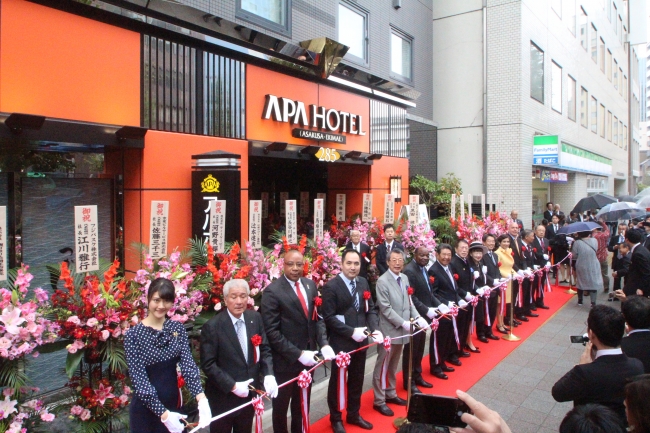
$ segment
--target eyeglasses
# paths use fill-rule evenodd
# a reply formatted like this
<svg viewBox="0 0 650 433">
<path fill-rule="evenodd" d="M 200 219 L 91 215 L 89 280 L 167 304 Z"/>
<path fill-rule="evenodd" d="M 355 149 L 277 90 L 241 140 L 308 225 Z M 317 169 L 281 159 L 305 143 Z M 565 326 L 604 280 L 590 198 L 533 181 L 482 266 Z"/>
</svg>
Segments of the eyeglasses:
<svg viewBox="0 0 650 433">
<path fill-rule="evenodd" d="M 305 265 L 304 264 L 303 262 L 295 262 L 297 263 L 291 262 L 284 262 L 284 266 L 285 266 L 289 268 L 298 267 L 296 268 L 301 268 Z"/>
<path fill-rule="evenodd" d="M 405 261 L 402 259 L 390 259 L 389 262 L 391 263 L 400 264 L 398 263 L 402 263 Z"/>
</svg>

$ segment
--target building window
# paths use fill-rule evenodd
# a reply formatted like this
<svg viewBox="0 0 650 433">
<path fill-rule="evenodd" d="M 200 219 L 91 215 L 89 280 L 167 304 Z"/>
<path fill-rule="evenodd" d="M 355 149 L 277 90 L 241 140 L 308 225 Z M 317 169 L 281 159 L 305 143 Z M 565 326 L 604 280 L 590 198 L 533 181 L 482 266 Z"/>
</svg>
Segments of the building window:
<svg viewBox="0 0 650 433">
<path fill-rule="evenodd" d="M 607 111 L 607 118 L 606 122 L 607 134 L 607 140 L 611 142 L 612 140 L 612 115 L 611 111 Z"/>
<path fill-rule="evenodd" d="M 603 73 L 605 73 L 605 63 L 606 59 L 605 48 L 605 43 L 604 41 L 601 37 L 599 40 L 600 42 L 599 49 L 600 63 L 599 61 L 600 68 Z"/>
<path fill-rule="evenodd" d="M 617 25 L 620 43 L 623 44 L 623 32 L 622 19 L 620 15 L 618 17 L 618 25 Z"/>
<path fill-rule="evenodd" d="M 606 75 L 610 82 L 612 81 L 612 55 L 611 50 L 607 49 L 606 66 Z"/>
<path fill-rule="evenodd" d="M 612 77 L 612 81 L 616 90 L 619 88 L 619 84 L 618 71 L 619 71 L 618 64 L 616 60 L 613 60 L 612 69 L 613 76 Z"/>
<path fill-rule="evenodd" d="M 628 139 L 627 132 L 627 126 L 623 126 L 624 138 L 624 149 L 627 150 L 627 143 Z"/>
<path fill-rule="evenodd" d="M 612 20 L 611 22 L 613 23 L 614 31 L 615 35 L 617 32 L 617 19 L 618 13 L 617 8 L 614 2 L 612 0 Z"/>
<path fill-rule="evenodd" d="M 616 116 L 613 116 L 612 127 L 612 141 L 614 145 L 619 145 L 618 138 L 618 120 Z"/>
<path fill-rule="evenodd" d="M 375 100 L 370 100 L 370 125 L 369 129 L 370 141 L 370 152 L 390 156 L 406 158 L 409 157 L 410 128 L 406 116 L 406 109 Z"/>
<path fill-rule="evenodd" d="M 559 113 L 562 113 L 562 68 L 552 60 L 551 67 L 551 77 L 552 83 L 551 93 L 551 108 Z"/>
<path fill-rule="evenodd" d="M 624 147 L 623 128 L 623 125 L 622 121 L 619 121 L 619 130 L 618 128 L 619 134 L 619 147 L 622 148 Z"/>
<path fill-rule="evenodd" d="M 587 175 L 587 191 L 588 195 L 599 193 L 606 193 L 608 190 L 608 179 L 607 177 L 591 175 Z"/>
<path fill-rule="evenodd" d="M 562 0 L 551 0 L 551 6 L 553 10 L 558 16 L 558 17 L 562 18 Z"/>
<path fill-rule="evenodd" d="M 236 18 L 242 19 L 252 23 L 276 32 L 291 36 L 291 0 L 236 0 L 236 9 L 235 14 Z"/>
<path fill-rule="evenodd" d="M 412 80 L 412 50 L 413 38 L 393 28 L 391 30 L 391 76 L 401 80 L 411 82 Z"/>
<path fill-rule="evenodd" d="M 587 28 L 588 23 L 587 19 L 587 15 L 584 9 L 581 6 L 578 11 L 578 22 L 579 28 L 581 45 L 586 52 L 588 48 L 587 45 L 588 42 L 587 37 Z"/>
<path fill-rule="evenodd" d="M 599 133 L 602 138 L 605 138 L 605 133 L 606 129 L 605 124 L 605 108 L 603 104 L 600 104 L 598 110 L 598 119 Z"/>
<path fill-rule="evenodd" d="M 619 88 L 619 93 L 622 97 L 624 93 L 624 85 L 623 80 L 624 82 L 623 76 L 623 72 L 621 68 L 619 66 L 619 81 L 620 79 Z"/>
<path fill-rule="evenodd" d="M 591 130 L 593 133 L 597 133 L 598 121 L 598 113 L 597 109 L 598 107 L 596 98 L 592 95 L 590 99 L 590 108 L 591 126 Z"/>
<path fill-rule="evenodd" d="M 580 113 L 581 117 L 581 122 L 580 122 L 583 127 L 588 128 L 588 91 L 583 87 L 581 87 Z"/>
<path fill-rule="evenodd" d="M 564 19 L 570 32 L 574 37 L 576 34 L 576 4 L 575 0 L 564 0 L 564 9 L 563 7 L 564 15 Z"/>
<path fill-rule="evenodd" d="M 607 4 L 606 8 L 607 12 L 607 17 L 610 23 L 611 23 L 611 12 L 612 14 L 611 6 L 612 0 L 606 0 Z"/>
<path fill-rule="evenodd" d="M 339 4 L 338 13 L 339 13 L 338 26 L 338 41 L 349 47 L 349 49 L 345 56 L 345 60 L 350 60 L 356 63 L 360 63 L 366 65 L 368 64 L 368 12 L 357 7 L 343 2 Z"/>
<path fill-rule="evenodd" d="M 597 30 L 593 23 L 591 25 L 591 57 L 595 64 L 596 63 L 598 62 L 598 41 Z"/>
<path fill-rule="evenodd" d="M 530 66 L 531 97 L 544 105 L 544 52 L 537 46 L 531 42 L 530 49 L 531 47 Z"/>
<path fill-rule="evenodd" d="M 624 100 L 627 102 L 627 92 L 628 94 L 627 85 L 628 87 L 627 81 L 627 77 L 625 76 L 623 76 L 623 85 L 622 87 Z"/>
<path fill-rule="evenodd" d="M 568 81 L 567 104 L 567 115 L 570 120 L 576 121 L 576 81 L 570 76 L 568 76 Z"/>
</svg>

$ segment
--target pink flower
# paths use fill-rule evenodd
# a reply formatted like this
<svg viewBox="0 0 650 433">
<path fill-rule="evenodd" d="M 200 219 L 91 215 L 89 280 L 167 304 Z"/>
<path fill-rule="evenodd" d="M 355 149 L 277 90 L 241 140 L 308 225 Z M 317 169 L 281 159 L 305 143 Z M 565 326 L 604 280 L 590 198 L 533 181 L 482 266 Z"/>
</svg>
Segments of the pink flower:
<svg viewBox="0 0 650 433">
<path fill-rule="evenodd" d="M 106 341 L 110 336 L 110 332 L 107 330 L 102 330 L 100 340 L 102 341 Z"/>
<path fill-rule="evenodd" d="M 72 407 L 70 411 L 72 415 L 79 416 L 83 411 L 84 410 L 83 407 L 76 405 Z"/>
<path fill-rule="evenodd" d="M 8 349 L 11 345 L 11 341 L 5 337 L 1 337 L 0 340 L 0 349 Z"/>
<path fill-rule="evenodd" d="M 111 386 L 105 387 L 102 382 L 101 384 L 100 382 L 99 388 L 95 390 L 94 391 L 96 399 L 97 399 L 103 407 L 104 404 L 106 399 L 113 398 L 116 396 L 111 393 L 112 388 Z"/>
<path fill-rule="evenodd" d="M 0 315 L 0 322 L 4 323 L 6 332 L 15 335 L 19 333 L 19 326 L 26 321 L 25 319 L 20 317 L 21 311 L 19 308 L 11 306 L 6 308 L 2 310 L 2 315 Z"/>
<path fill-rule="evenodd" d="M 79 325 L 81 323 L 79 318 L 76 316 L 72 316 L 67 319 L 67 322 L 70 322 L 76 325 Z"/>
<path fill-rule="evenodd" d="M 88 321 L 86 323 L 87 326 L 90 327 L 94 327 L 99 323 L 97 319 L 93 317 L 93 318 L 88 319 Z"/>
<path fill-rule="evenodd" d="M 90 411 L 88 409 L 84 409 L 80 414 L 79 416 L 82 421 L 87 421 L 89 418 L 90 420 L 91 415 Z"/>
<path fill-rule="evenodd" d="M 16 407 L 17 400 L 10 400 L 10 396 L 5 396 L 5 400 L 0 400 L 0 411 L 2 414 L 0 418 L 5 419 L 9 417 L 12 413 L 16 412 Z"/>
<path fill-rule="evenodd" d="M 44 413 L 42 414 L 41 415 L 41 420 L 45 421 L 46 422 L 51 422 L 55 419 L 55 415 L 50 413 Z"/>
<path fill-rule="evenodd" d="M 127 403 L 129 398 L 126 394 L 122 394 L 119 398 L 119 399 L 122 404 L 126 404 Z"/>
<path fill-rule="evenodd" d="M 130 387 L 126 386 L 124 386 L 123 390 L 124 394 L 129 395 L 131 394 L 131 390 Z"/>
</svg>

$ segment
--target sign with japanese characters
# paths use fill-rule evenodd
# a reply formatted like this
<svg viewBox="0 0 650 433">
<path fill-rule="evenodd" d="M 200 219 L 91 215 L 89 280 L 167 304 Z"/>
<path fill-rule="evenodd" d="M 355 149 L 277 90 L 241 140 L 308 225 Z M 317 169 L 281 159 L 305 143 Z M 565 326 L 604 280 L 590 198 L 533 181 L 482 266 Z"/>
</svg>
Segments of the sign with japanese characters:
<svg viewBox="0 0 650 433">
<path fill-rule="evenodd" d="M 346 215 L 346 195 L 344 194 L 337 194 L 336 197 L 336 219 L 339 221 L 345 221 Z"/>
<path fill-rule="evenodd" d="M 485 194 L 481 194 L 481 214 L 482 218 L 485 218 L 485 212 L 486 196 Z"/>
<path fill-rule="evenodd" d="M 96 205 L 87 205 L 85 206 L 75 206 L 75 240 L 76 262 L 76 272 L 81 273 L 99 270 L 98 222 Z"/>
<path fill-rule="evenodd" d="M 409 220 L 412 224 L 416 224 L 418 220 L 419 197 L 419 195 L 409 195 Z"/>
<path fill-rule="evenodd" d="M 216 200 L 212 202 L 210 214 L 209 237 L 210 243 L 213 247 L 215 253 L 225 253 L 225 231 L 226 209 L 226 200 Z"/>
<path fill-rule="evenodd" d="M 152 259 L 159 259 L 167 255 L 168 237 L 168 223 L 169 201 L 151 201 L 151 221 L 150 228 L 149 253 Z"/>
<path fill-rule="evenodd" d="M 267 192 L 263 192 L 261 193 L 262 211 L 262 218 L 268 218 L 269 193 Z"/>
<path fill-rule="evenodd" d="M 456 217 L 456 194 L 452 194 L 451 197 L 451 216 L 454 220 Z"/>
<path fill-rule="evenodd" d="M 0 206 L 0 281 L 4 281 L 7 280 L 7 233 L 6 206 Z"/>
<path fill-rule="evenodd" d="M 297 205 L 296 200 L 286 200 L 285 204 L 286 210 L 286 216 L 285 223 L 287 242 L 290 244 L 297 244 Z"/>
<path fill-rule="evenodd" d="M 362 221 L 365 222 L 372 222 L 372 214 L 373 198 L 373 194 L 369 193 L 364 193 L 363 198 Z"/>
<path fill-rule="evenodd" d="M 309 191 L 301 191 L 300 194 L 300 216 L 301 218 L 305 218 L 309 216 Z"/>
<path fill-rule="evenodd" d="M 327 194 L 325 193 L 317 193 L 316 198 L 319 199 L 323 199 L 323 208 L 326 209 L 326 200 Z"/>
<path fill-rule="evenodd" d="M 280 192 L 280 206 L 281 204 L 280 215 L 285 217 L 286 213 L 286 202 L 289 198 L 289 193 L 287 192 Z"/>
<path fill-rule="evenodd" d="M 262 244 L 261 242 L 262 220 L 262 200 L 250 200 L 249 209 L 249 241 L 253 248 L 261 248 Z"/>
<path fill-rule="evenodd" d="M 461 220 L 464 220 L 465 218 L 465 209 L 464 196 L 463 194 L 459 194 L 460 202 L 460 216 Z"/>
<path fill-rule="evenodd" d="M 393 224 L 394 222 L 395 195 L 391 194 L 385 194 L 384 213 L 384 224 Z"/>
<path fill-rule="evenodd" d="M 314 199 L 314 240 L 316 241 L 323 238 L 324 213 L 324 199 Z"/>
</svg>

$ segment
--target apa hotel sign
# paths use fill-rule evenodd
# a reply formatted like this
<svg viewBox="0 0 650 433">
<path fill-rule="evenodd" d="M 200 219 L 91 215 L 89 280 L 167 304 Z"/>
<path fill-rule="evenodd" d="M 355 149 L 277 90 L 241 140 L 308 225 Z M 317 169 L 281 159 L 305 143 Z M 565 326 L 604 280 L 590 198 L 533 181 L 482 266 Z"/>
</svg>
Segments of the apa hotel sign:
<svg viewBox="0 0 650 433">
<path fill-rule="evenodd" d="M 342 144 L 346 144 L 346 134 L 363 136 L 367 134 L 363 129 L 363 119 L 361 115 L 310 104 L 308 112 L 304 102 L 267 94 L 262 119 L 272 119 L 278 122 L 301 126 L 293 129 L 292 135 L 297 138 L 334 142 Z M 303 129 L 307 127 L 317 129 Z"/>
</svg>

